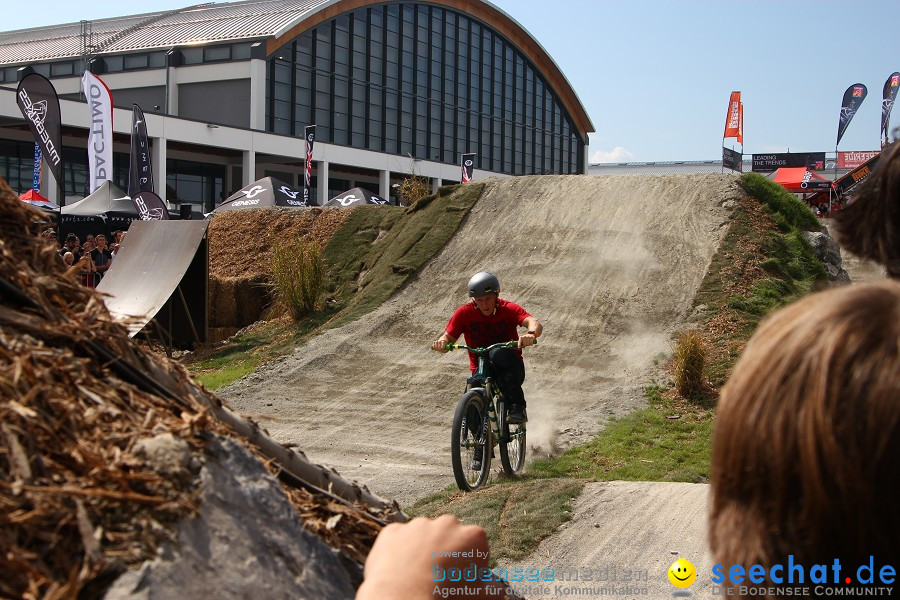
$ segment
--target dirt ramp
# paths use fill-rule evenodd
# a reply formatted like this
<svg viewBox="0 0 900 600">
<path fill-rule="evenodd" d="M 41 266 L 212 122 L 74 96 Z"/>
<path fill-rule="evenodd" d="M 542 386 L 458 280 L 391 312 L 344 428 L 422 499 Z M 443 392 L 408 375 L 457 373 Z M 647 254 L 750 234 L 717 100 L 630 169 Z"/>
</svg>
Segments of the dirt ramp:
<svg viewBox="0 0 900 600">
<path fill-rule="evenodd" d="M 503 297 L 521 303 L 546 325 L 539 347 L 528 351 L 525 390 L 529 405 L 529 439 L 546 447 L 564 448 L 596 432 L 610 415 L 624 413 L 643 403 L 640 388 L 647 382 L 654 356 L 669 351 L 669 335 L 686 313 L 720 239 L 729 212 L 721 204 L 739 194 L 735 177 L 724 175 L 689 176 L 537 176 L 488 181 L 485 192 L 453 239 L 405 288 L 382 307 L 350 325 L 323 334 L 284 358 L 219 392 L 240 410 L 275 417 L 262 422 L 278 440 L 297 443 L 315 461 L 336 467 L 343 475 L 367 483 L 374 492 L 406 502 L 452 483 L 449 453 L 449 427 L 455 402 L 463 388 L 468 362 L 464 352 L 441 356 L 428 350 L 431 341 L 441 332 L 454 308 L 465 301 L 465 283 L 473 272 L 489 269 L 500 277 Z"/>
</svg>

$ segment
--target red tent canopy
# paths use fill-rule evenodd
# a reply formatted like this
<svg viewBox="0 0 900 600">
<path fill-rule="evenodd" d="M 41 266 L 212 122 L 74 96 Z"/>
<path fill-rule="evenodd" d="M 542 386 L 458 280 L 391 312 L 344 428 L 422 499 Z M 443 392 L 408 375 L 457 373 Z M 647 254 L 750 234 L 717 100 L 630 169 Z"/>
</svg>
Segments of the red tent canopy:
<svg viewBox="0 0 900 600">
<path fill-rule="evenodd" d="M 28 191 L 20 195 L 19 199 L 36 207 L 52 212 L 60 210 L 60 206 L 51 201 L 32 189 L 29 189 Z"/>
<path fill-rule="evenodd" d="M 20 195 L 19 200 L 30 201 L 49 202 L 49 200 L 41 195 L 41 194 L 30 188 L 28 191 Z"/>
<path fill-rule="evenodd" d="M 830 188 L 832 182 L 809 170 L 805 167 L 797 167 L 795 168 L 779 168 L 776 172 L 773 181 L 782 185 L 788 190 L 799 193 L 806 192 L 811 192 Z"/>
</svg>

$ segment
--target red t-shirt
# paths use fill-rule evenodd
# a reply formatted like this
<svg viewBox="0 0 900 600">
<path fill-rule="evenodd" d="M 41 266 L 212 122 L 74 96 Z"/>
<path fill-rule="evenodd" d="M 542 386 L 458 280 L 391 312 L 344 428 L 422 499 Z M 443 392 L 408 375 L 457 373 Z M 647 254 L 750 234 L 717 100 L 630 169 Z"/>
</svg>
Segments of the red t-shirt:
<svg viewBox="0 0 900 600">
<path fill-rule="evenodd" d="M 465 344 L 469 346 L 479 348 L 506 341 L 518 340 L 517 326 L 522 324 L 525 319 L 531 316 L 524 308 L 514 302 L 498 299 L 497 306 L 494 314 L 486 316 L 479 311 L 472 301 L 458 308 L 452 316 L 445 330 L 449 335 L 458 340 L 461 336 L 465 336 Z M 470 365 L 472 372 L 476 370 L 478 362 L 478 357 L 469 351 Z M 521 359 L 521 351 L 517 351 Z"/>
</svg>

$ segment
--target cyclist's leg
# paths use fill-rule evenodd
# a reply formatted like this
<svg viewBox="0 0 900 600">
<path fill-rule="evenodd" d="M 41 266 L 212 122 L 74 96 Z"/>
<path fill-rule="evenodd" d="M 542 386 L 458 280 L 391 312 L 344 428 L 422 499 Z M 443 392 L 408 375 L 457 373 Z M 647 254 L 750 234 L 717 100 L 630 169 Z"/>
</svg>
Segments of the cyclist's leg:
<svg viewBox="0 0 900 600">
<path fill-rule="evenodd" d="M 522 385 L 525 378 L 525 372 L 524 363 L 513 348 L 499 348 L 490 352 L 489 358 L 494 369 L 495 377 L 501 388 L 508 403 L 525 405 L 525 400 Z"/>
</svg>

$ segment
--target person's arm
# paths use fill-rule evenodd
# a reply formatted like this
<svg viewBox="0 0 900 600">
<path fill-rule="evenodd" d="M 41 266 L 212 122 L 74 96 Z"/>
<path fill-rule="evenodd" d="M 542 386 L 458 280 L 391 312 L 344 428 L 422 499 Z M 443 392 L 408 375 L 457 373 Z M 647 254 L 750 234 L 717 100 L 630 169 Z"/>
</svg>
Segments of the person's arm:
<svg viewBox="0 0 900 600">
<path fill-rule="evenodd" d="M 503 597 L 504 586 L 497 583 L 481 581 L 489 567 L 489 546 L 485 531 L 477 525 L 462 525 L 454 515 L 444 515 L 435 519 L 417 518 L 405 524 L 393 523 L 385 527 L 379 534 L 366 560 L 364 571 L 364 581 L 357 591 L 356 600 L 422 600 L 445 596 L 439 591 L 450 587 L 456 592 L 465 587 L 471 593 L 452 593 L 452 598 L 474 598 Z M 453 581 L 447 573 L 452 569 L 463 571 L 473 568 L 477 569 L 476 581 Z"/>
<path fill-rule="evenodd" d="M 439 352 L 444 353 L 448 352 L 445 345 L 455 343 L 457 339 L 445 331 L 439 338 L 432 343 L 432 349 Z"/>
<path fill-rule="evenodd" d="M 85 266 L 84 256 L 75 262 L 71 265 L 67 266 L 66 271 L 66 275 L 76 274 L 80 274 Z"/>
<path fill-rule="evenodd" d="M 105 256 L 106 260 L 102 265 L 97 265 L 97 273 L 105 273 L 109 266 L 110 256 L 108 251 Z M 104 254 L 101 251 L 100 255 Z M 96 261 L 93 262 L 96 264 Z"/>
<path fill-rule="evenodd" d="M 528 316 L 522 321 L 521 326 L 526 328 L 526 333 L 521 335 L 519 339 L 519 343 L 520 347 L 526 347 L 534 344 L 536 339 L 542 335 L 543 327 L 539 320 L 532 316 Z"/>
</svg>

